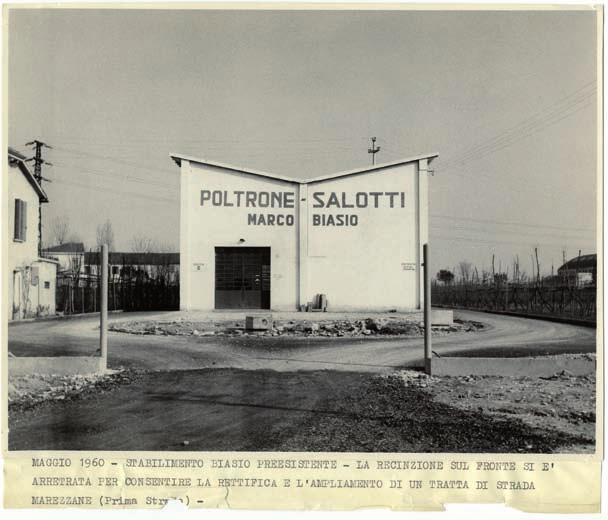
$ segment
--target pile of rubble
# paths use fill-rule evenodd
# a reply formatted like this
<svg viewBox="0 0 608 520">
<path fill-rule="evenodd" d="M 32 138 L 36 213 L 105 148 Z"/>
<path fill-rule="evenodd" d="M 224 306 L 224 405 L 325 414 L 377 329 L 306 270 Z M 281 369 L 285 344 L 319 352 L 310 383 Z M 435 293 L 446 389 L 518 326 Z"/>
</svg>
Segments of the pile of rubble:
<svg viewBox="0 0 608 520">
<path fill-rule="evenodd" d="M 97 395 L 112 390 L 120 385 L 132 383 L 137 377 L 137 372 L 130 370 L 118 370 L 100 374 L 72 375 L 62 375 L 32 374 L 25 376 L 17 376 L 9 377 L 8 390 L 9 410 L 27 410 L 47 401 L 62 401 L 75 399 L 90 395 Z"/>
<path fill-rule="evenodd" d="M 413 370 L 401 370 L 395 373 L 387 375 L 386 377 L 397 378 L 404 384 L 407 386 L 421 388 L 425 388 L 439 381 L 441 379 L 427 375 L 425 372 Z"/>
<path fill-rule="evenodd" d="M 436 378 L 426 391 L 430 392 L 435 400 L 463 410 L 477 410 L 496 417 L 516 419 L 532 427 L 579 435 L 587 440 L 576 448 L 581 451 L 592 451 L 596 417 L 595 408 L 595 391 L 596 379 L 595 374 L 577 376 L 566 370 L 561 370 L 548 377 L 471 376 L 446 377 Z M 595 357 L 595 354 L 567 354 L 560 357 Z"/>
<path fill-rule="evenodd" d="M 310 320 L 274 320 L 268 329 L 247 331 L 243 322 L 198 322 L 182 320 L 176 320 L 169 322 L 130 322 L 111 325 L 110 331 L 144 335 L 210 336 L 291 336 L 342 337 L 375 336 L 423 336 L 425 323 L 396 317 L 394 318 L 380 318 L 325 320 L 314 321 Z M 481 329 L 483 325 L 478 322 L 455 320 L 452 325 L 437 325 L 432 327 L 432 335 L 444 335 L 455 332 L 469 332 Z"/>
</svg>

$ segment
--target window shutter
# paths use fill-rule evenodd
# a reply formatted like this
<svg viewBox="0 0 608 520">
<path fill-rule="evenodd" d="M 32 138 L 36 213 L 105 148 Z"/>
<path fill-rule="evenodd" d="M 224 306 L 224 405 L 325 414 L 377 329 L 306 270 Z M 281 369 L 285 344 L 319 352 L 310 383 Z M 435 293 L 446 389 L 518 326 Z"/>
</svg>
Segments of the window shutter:
<svg viewBox="0 0 608 520">
<path fill-rule="evenodd" d="M 20 240 L 21 222 L 21 209 L 20 205 L 21 201 L 20 199 L 15 199 L 14 225 L 14 240 Z"/>
<path fill-rule="evenodd" d="M 15 207 L 14 230 L 14 240 L 24 241 L 26 240 L 27 220 L 27 203 L 20 199 L 15 199 Z"/>
<path fill-rule="evenodd" d="M 21 220 L 22 230 L 21 235 L 21 239 L 25 241 L 26 240 L 27 222 L 27 204 L 25 201 L 21 201 L 21 205 L 22 213 Z"/>
</svg>

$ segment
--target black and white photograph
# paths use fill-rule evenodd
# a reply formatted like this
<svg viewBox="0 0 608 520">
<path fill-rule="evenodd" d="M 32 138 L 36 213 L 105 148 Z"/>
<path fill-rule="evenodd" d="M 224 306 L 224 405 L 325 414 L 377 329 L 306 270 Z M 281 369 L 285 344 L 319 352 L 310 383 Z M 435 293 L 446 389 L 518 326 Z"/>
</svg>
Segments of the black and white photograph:
<svg viewBox="0 0 608 520">
<path fill-rule="evenodd" d="M 601 348 L 602 249 L 601 102 L 601 9 L 581 5 L 565 8 L 387 9 L 123 8 L 114 6 L 5 8 L 6 110 L 3 266 L 8 451 L 283 452 L 397 454 L 598 454 L 601 441 L 597 355 Z"/>
</svg>

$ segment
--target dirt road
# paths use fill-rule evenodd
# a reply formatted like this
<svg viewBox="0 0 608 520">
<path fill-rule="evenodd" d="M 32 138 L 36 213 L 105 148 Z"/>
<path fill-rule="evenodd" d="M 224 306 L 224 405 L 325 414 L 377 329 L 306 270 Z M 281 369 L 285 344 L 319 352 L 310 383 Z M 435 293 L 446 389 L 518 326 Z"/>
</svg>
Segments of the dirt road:
<svg viewBox="0 0 608 520">
<path fill-rule="evenodd" d="M 11 450 L 38 449 L 70 450 L 279 451 L 492 452 L 549 452 L 592 442 L 583 436 L 546 427 L 533 427 L 513 417 L 500 417 L 433 401 L 432 395 L 418 388 L 405 386 L 390 378 L 378 378 L 371 374 L 342 371 L 314 371 L 280 372 L 267 370 L 206 369 L 189 371 L 148 372 L 134 378 L 133 382 L 99 394 L 90 394 L 81 399 L 50 402 L 26 411 L 9 413 L 9 446 Z"/>
<path fill-rule="evenodd" d="M 109 364 L 110 368 L 129 367 L 156 370 L 175 370 L 205 368 L 218 368 L 267 369 L 285 371 L 328 369 L 342 371 L 371 372 L 385 372 L 397 367 L 418 365 L 422 360 L 423 342 L 421 338 L 290 338 L 222 337 L 135 336 L 121 333 L 109 333 Z M 455 314 L 463 319 L 483 322 L 487 328 L 475 333 L 456 333 L 434 339 L 433 350 L 440 354 L 465 354 L 514 356 L 588 352 L 595 352 L 595 329 L 544 321 L 467 311 L 459 311 Z M 96 351 L 98 344 L 97 317 L 16 324 L 9 327 L 9 350 L 16 355 L 91 355 Z M 146 312 L 113 315 L 110 321 L 125 321 L 150 317 Z"/>
</svg>

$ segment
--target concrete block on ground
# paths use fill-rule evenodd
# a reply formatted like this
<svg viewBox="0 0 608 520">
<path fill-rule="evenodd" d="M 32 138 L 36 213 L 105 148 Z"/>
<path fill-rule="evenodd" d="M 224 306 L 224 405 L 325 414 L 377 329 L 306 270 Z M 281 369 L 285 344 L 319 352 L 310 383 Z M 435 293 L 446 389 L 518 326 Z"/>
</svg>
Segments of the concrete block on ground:
<svg viewBox="0 0 608 520">
<path fill-rule="evenodd" d="M 12 356 L 8 358 L 8 372 L 10 376 L 21 376 L 34 374 L 79 375 L 98 373 L 105 372 L 106 368 L 100 356 L 70 356 L 48 357 L 26 357 Z"/>
<path fill-rule="evenodd" d="M 575 358 L 561 357 L 550 357 L 486 358 L 449 357 L 432 357 L 432 376 L 486 376 L 529 377 L 548 377 L 562 373 L 575 376 L 580 376 L 594 374 L 596 370 L 596 361 L 592 358 L 579 357 Z"/>
<path fill-rule="evenodd" d="M 272 315 L 265 315 L 263 316 L 259 315 L 257 316 L 246 316 L 245 328 L 247 331 L 264 330 L 268 330 L 272 329 L 273 324 Z"/>
<path fill-rule="evenodd" d="M 449 326 L 453 325 L 453 310 L 449 309 L 437 309 L 433 308 L 431 311 L 431 325 L 444 325 Z"/>
</svg>

